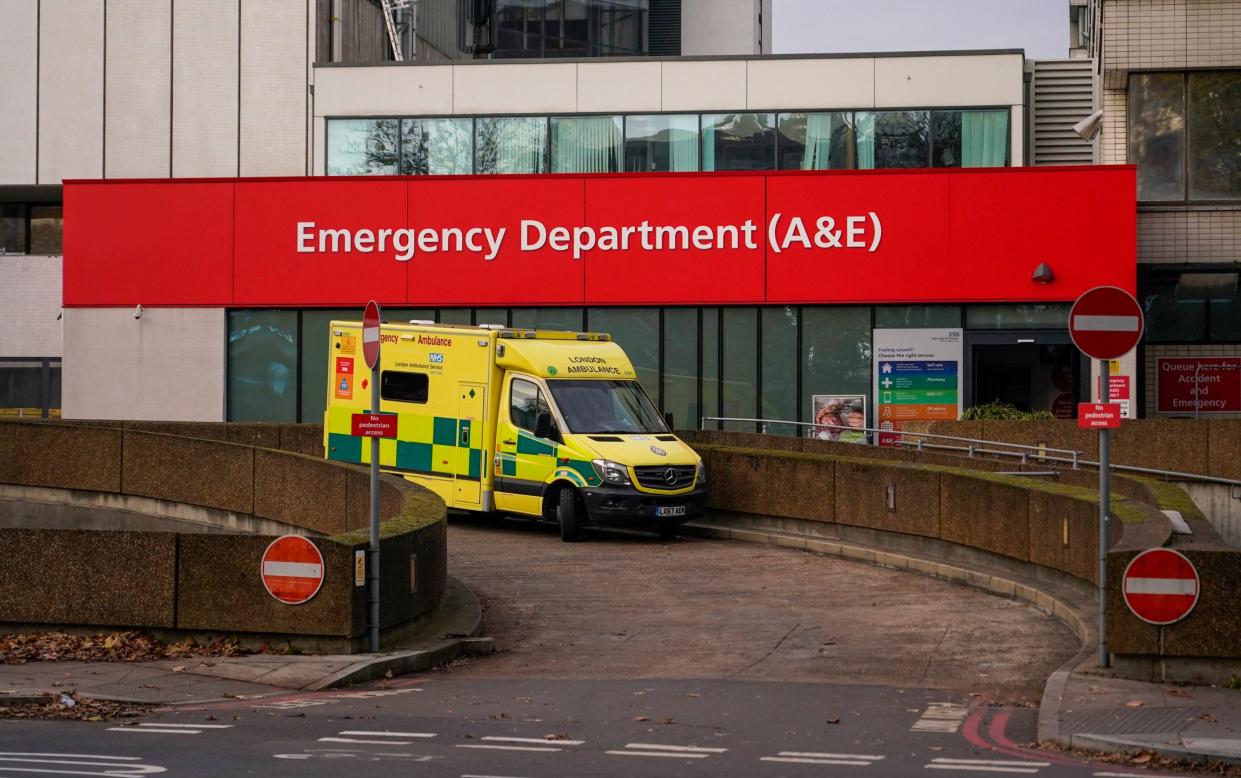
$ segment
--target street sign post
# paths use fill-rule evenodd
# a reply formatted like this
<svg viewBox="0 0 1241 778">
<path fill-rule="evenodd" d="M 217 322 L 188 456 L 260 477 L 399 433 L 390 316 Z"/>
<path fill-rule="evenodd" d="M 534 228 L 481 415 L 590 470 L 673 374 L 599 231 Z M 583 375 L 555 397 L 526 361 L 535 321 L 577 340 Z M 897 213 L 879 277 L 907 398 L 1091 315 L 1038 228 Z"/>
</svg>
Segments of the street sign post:
<svg viewBox="0 0 1241 778">
<path fill-rule="evenodd" d="M 1086 291 L 1075 302 L 1069 311 L 1069 330 L 1072 341 L 1086 357 L 1098 360 L 1100 377 L 1098 405 L 1110 406 L 1110 360 L 1119 358 L 1133 349 L 1141 339 L 1144 327 L 1143 310 L 1132 295 L 1119 287 L 1099 286 Z M 1106 616 L 1107 612 L 1106 588 L 1109 509 L 1110 505 L 1110 422 L 1097 427 L 1099 435 L 1099 527 L 1098 550 L 1099 666 L 1106 669 L 1110 664 L 1107 646 Z M 1119 418 L 1119 409 L 1117 405 L 1117 425 Z M 1079 408 L 1079 427 L 1082 422 Z"/>
<path fill-rule="evenodd" d="M 380 596 L 380 580 L 379 576 L 380 546 L 379 513 L 380 508 L 379 487 L 380 436 L 371 436 L 370 451 L 370 506 L 369 571 L 370 583 L 369 609 L 370 613 L 369 636 L 370 652 L 379 652 Z M 364 360 L 371 371 L 370 382 L 371 395 L 369 415 L 381 415 L 380 324 L 380 307 L 371 299 L 364 310 L 362 335 Z M 392 426 L 395 434 L 395 422 Z"/>
<path fill-rule="evenodd" d="M 269 593 L 280 602 L 291 605 L 303 604 L 313 598 L 322 586 L 324 574 L 323 557 L 313 542 L 302 536 L 286 535 L 276 539 L 269 544 L 262 557 L 260 570 L 262 582 Z"/>
<path fill-rule="evenodd" d="M 1182 620 L 1193 610 L 1199 597 L 1200 583 L 1196 569 L 1190 560 L 1179 552 L 1164 547 L 1145 551 L 1134 557 L 1126 568 L 1123 577 L 1123 594 L 1125 602 L 1134 615 L 1151 624 L 1162 626 Z"/>
</svg>

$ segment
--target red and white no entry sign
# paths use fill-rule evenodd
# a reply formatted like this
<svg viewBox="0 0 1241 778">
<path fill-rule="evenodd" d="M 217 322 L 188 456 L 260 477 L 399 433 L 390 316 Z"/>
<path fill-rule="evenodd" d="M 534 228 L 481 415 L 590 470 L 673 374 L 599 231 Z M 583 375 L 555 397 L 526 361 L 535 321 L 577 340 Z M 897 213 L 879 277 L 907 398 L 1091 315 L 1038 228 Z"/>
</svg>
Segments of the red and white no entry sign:
<svg viewBox="0 0 1241 778">
<path fill-rule="evenodd" d="M 1162 625 L 1172 624 L 1186 617 L 1193 609 L 1199 597 L 1199 579 L 1196 569 L 1187 557 L 1172 549 L 1158 548 L 1141 552 L 1129 563 L 1122 578 L 1123 594 L 1126 604 L 1137 617 L 1151 624 Z"/>
<path fill-rule="evenodd" d="M 278 537 L 269 545 L 262 556 L 261 567 L 261 577 L 264 585 L 270 594 L 281 602 L 292 605 L 305 603 L 315 596 L 323 583 L 324 573 L 323 557 L 317 547 L 307 538 L 291 535 Z"/>
<path fill-rule="evenodd" d="M 364 312 L 362 338 L 364 359 L 368 367 L 373 370 L 377 367 L 379 354 L 380 340 L 380 310 L 378 304 L 373 300 L 368 302 Z"/>
<path fill-rule="evenodd" d="M 1144 327 L 1144 316 L 1141 308 L 1132 295 L 1120 288 L 1108 286 L 1100 286 L 1091 289 L 1081 295 L 1072 306 L 1069 316 L 1069 331 L 1074 344 L 1089 357 L 1102 360 L 1119 358 L 1133 349 L 1141 338 Z"/>
</svg>

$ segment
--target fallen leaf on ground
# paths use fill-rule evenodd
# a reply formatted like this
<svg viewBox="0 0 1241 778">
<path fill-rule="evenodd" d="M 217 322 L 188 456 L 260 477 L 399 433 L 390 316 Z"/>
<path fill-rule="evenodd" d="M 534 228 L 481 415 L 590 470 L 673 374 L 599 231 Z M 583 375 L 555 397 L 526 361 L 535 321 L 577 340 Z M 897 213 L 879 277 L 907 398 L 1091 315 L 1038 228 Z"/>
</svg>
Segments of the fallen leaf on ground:
<svg viewBox="0 0 1241 778">
<path fill-rule="evenodd" d="M 1153 757 L 1153 754 L 1149 752 L 1143 752 L 1133 757 L 1130 761 L 1134 764 L 1145 764 L 1151 761 Z"/>
<path fill-rule="evenodd" d="M 840 723 L 840 719 L 837 717 L 826 719 L 826 723 L 835 725 Z"/>
<path fill-rule="evenodd" d="M 1126 707 L 1133 708 L 1142 707 L 1145 703 L 1140 700 L 1131 700 L 1126 703 Z"/>
<path fill-rule="evenodd" d="M 640 722 L 646 722 L 650 720 L 648 716 L 637 716 L 632 720 Z"/>
<path fill-rule="evenodd" d="M 39 632 L 0 635 L 0 664 L 22 664 L 35 661 L 127 662 L 192 656 L 236 656 L 243 653 L 235 641 L 221 640 L 202 646 L 189 641 L 176 644 L 166 644 L 136 630 L 89 636 L 73 635 L 61 632 Z"/>
</svg>

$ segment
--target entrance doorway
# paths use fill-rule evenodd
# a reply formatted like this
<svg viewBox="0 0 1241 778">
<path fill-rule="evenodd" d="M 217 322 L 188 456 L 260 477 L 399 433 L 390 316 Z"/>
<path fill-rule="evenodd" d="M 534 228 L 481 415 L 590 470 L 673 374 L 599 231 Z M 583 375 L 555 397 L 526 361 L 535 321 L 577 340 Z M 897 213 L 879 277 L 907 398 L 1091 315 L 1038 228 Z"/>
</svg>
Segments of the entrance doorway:
<svg viewBox="0 0 1241 778">
<path fill-rule="evenodd" d="M 1011 405 L 1022 411 L 1049 411 L 1058 418 L 1074 419 L 1079 398 L 1085 396 L 1087 378 L 1082 373 L 1077 351 L 1072 345 L 1066 332 L 1011 332 L 965 333 L 966 407 L 998 402 Z"/>
</svg>

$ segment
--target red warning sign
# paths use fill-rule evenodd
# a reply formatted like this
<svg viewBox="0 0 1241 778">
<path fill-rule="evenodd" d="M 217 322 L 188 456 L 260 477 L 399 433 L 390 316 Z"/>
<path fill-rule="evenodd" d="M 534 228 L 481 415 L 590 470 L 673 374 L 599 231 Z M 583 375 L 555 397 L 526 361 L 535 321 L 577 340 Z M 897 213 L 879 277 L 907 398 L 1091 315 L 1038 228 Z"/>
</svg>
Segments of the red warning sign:
<svg viewBox="0 0 1241 778">
<path fill-rule="evenodd" d="M 324 560 L 318 548 L 308 539 L 300 536 L 286 535 L 276 539 L 268 546 L 263 555 L 261 565 L 261 577 L 264 585 L 270 594 L 281 602 L 292 605 L 305 603 L 315 596 L 323 583 L 324 573 Z"/>
<path fill-rule="evenodd" d="M 1137 617 L 1151 624 L 1162 625 L 1172 624 L 1186 617 L 1196 605 L 1200 591 L 1198 574 L 1192 562 L 1180 552 L 1164 548 L 1156 548 L 1139 553 L 1127 566 L 1123 578 L 1123 594 L 1126 604 Z"/>
</svg>

